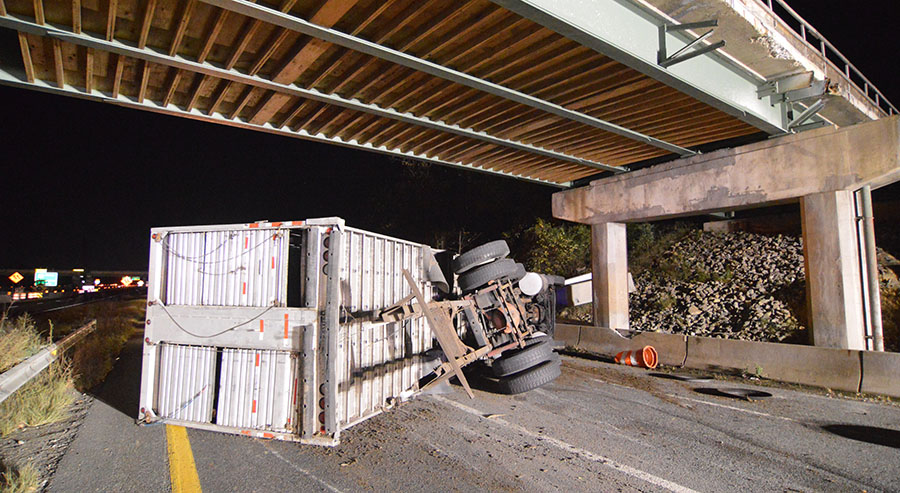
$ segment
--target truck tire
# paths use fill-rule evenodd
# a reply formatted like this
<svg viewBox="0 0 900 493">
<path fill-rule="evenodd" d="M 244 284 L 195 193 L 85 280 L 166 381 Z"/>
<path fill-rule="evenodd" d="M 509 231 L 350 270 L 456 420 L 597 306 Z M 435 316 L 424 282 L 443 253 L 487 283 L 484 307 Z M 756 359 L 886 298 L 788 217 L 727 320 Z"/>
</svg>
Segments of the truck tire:
<svg viewBox="0 0 900 493">
<path fill-rule="evenodd" d="M 458 284 L 461 290 L 465 292 L 477 289 L 491 281 L 511 276 L 517 271 L 515 260 L 503 258 L 477 267 L 459 276 L 458 280 Z"/>
<path fill-rule="evenodd" d="M 473 268 L 507 256 L 510 251 L 507 243 L 503 240 L 497 240 L 479 246 L 469 250 L 456 257 L 450 264 L 455 274 L 461 274 Z"/>
<path fill-rule="evenodd" d="M 498 387 L 501 393 L 508 394 L 517 394 L 529 391 L 551 382 L 561 375 L 561 367 L 559 355 L 553 354 L 550 360 L 544 362 L 518 373 L 500 379 L 498 383 Z"/>
<path fill-rule="evenodd" d="M 553 356 L 553 347 L 548 338 L 535 339 L 537 342 L 523 348 L 506 352 L 499 358 L 492 363 L 492 368 L 493 372 L 496 377 L 502 377 L 514 374 L 537 365 L 552 358 Z"/>
<path fill-rule="evenodd" d="M 508 277 L 511 282 L 515 283 L 524 278 L 527 273 L 526 269 L 522 263 L 516 263 L 516 269 L 515 273 Z"/>
</svg>

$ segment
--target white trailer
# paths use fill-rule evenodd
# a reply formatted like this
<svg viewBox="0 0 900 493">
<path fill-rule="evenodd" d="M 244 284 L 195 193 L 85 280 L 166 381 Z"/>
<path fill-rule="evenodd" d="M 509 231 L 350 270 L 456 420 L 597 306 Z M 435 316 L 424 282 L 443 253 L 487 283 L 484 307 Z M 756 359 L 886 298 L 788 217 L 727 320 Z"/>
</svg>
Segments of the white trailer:
<svg viewBox="0 0 900 493">
<path fill-rule="evenodd" d="M 431 301 L 433 292 L 425 264 L 432 256 L 428 246 L 346 227 L 342 218 L 325 218 L 296 221 L 189 227 L 155 228 L 151 231 L 147 311 L 138 420 L 143 423 L 162 422 L 245 435 L 327 445 L 338 443 L 340 431 L 379 413 L 417 390 L 419 379 L 435 368 L 425 354 L 432 347 L 433 333 L 423 316 L 389 322 L 353 318 L 356 313 L 378 311 L 410 296 L 410 287 L 402 272 L 406 270 L 424 297 Z"/>
</svg>

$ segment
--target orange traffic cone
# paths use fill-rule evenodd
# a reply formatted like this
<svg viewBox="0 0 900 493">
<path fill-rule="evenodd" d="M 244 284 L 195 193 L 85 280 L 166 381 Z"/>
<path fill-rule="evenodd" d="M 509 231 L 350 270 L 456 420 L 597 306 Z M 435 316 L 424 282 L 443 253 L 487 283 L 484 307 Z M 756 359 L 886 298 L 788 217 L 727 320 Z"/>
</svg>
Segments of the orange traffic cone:
<svg viewBox="0 0 900 493">
<path fill-rule="evenodd" d="M 637 366 L 652 369 L 656 368 L 658 361 L 658 352 L 651 346 L 646 346 L 640 350 L 626 351 L 619 352 L 615 357 L 615 362 L 631 366 Z"/>
</svg>

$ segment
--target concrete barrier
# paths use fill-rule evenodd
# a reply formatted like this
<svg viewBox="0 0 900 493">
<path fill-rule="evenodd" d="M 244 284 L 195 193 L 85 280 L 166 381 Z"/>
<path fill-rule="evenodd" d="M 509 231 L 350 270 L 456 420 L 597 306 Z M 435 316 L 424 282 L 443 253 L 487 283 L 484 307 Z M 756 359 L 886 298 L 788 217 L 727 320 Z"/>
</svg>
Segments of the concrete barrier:
<svg viewBox="0 0 900 493">
<path fill-rule="evenodd" d="M 634 337 L 624 337 L 616 331 L 605 327 L 582 326 L 563 324 L 557 324 L 554 339 L 565 342 L 567 346 L 584 351 L 612 357 L 621 351 L 636 350 L 648 345 L 652 346 L 657 350 L 659 357 L 659 363 L 668 366 L 681 366 L 684 362 L 686 354 L 686 337 L 682 335 L 662 333 L 646 332 L 637 333 Z M 577 328 L 578 334 L 578 339 L 573 341 L 573 335 Z"/>
<path fill-rule="evenodd" d="M 900 353 L 862 351 L 862 379 L 861 392 L 883 394 L 895 397 L 900 397 Z"/>
<path fill-rule="evenodd" d="M 650 344 L 657 350 L 661 365 L 727 372 L 742 372 L 777 381 L 802 384 L 852 392 L 862 392 L 900 397 L 900 353 L 885 353 L 827 348 L 801 345 L 693 337 L 666 333 L 640 332 L 629 338 L 614 330 L 602 327 L 557 324 L 554 338 L 571 348 L 612 358 L 621 351 L 636 350 Z"/>
<path fill-rule="evenodd" d="M 649 332 L 640 332 L 631 339 L 632 344 L 637 347 L 642 347 L 648 345 L 652 346 L 658 351 L 660 364 L 671 366 L 680 367 L 684 365 L 687 354 L 686 350 L 687 346 L 687 336 L 676 334 Z"/>
<path fill-rule="evenodd" d="M 578 346 L 580 337 L 581 327 L 577 325 L 561 324 L 556 324 L 553 338 L 557 341 L 564 343 L 566 347 L 574 348 Z"/>
<path fill-rule="evenodd" d="M 731 340 L 696 337 L 688 337 L 685 367 L 701 369 L 741 371 L 773 380 L 810 385 L 854 392 L 858 391 L 862 376 L 859 351 L 786 344 Z"/>
</svg>

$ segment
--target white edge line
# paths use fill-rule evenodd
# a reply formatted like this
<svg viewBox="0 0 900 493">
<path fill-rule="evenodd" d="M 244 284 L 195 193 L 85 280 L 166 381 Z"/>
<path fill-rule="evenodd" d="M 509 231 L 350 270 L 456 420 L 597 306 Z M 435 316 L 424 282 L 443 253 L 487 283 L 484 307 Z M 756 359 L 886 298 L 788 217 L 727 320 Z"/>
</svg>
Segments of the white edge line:
<svg viewBox="0 0 900 493">
<path fill-rule="evenodd" d="M 617 470 L 625 474 L 673 492 L 682 493 L 697 493 L 696 491 L 646 472 L 615 461 L 607 457 L 599 455 L 550 436 L 537 434 L 523 427 L 500 418 L 493 418 L 488 421 L 512 429 L 517 432 L 550 444 L 558 448 L 580 456 L 591 461 L 596 462 Z M 483 418 L 486 413 L 438 395 L 434 395 L 430 398 L 461 410 L 467 413 Z"/>
<path fill-rule="evenodd" d="M 335 493 L 343 493 L 343 491 L 335 487 L 329 483 L 319 478 L 310 472 L 304 469 L 285 458 L 272 448 L 264 445 L 265 448 L 277 458 L 289 465 L 292 468 L 297 471 L 314 480 L 329 490 Z"/>
</svg>

